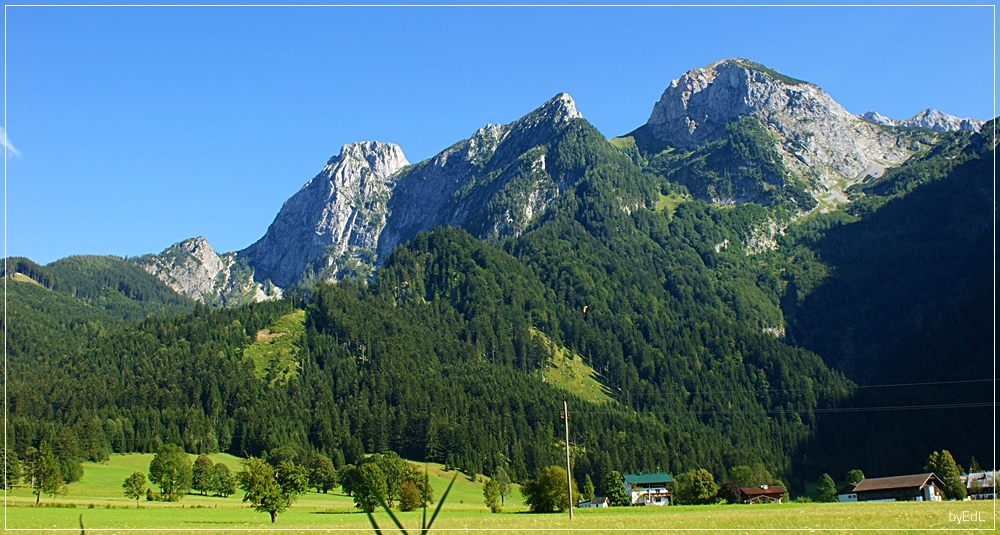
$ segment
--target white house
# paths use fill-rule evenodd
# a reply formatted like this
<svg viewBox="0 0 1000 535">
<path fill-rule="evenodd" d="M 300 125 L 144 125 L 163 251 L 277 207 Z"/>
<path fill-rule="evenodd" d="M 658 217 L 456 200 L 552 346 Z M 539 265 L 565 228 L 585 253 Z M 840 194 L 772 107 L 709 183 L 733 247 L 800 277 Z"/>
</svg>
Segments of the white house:
<svg viewBox="0 0 1000 535">
<path fill-rule="evenodd" d="M 672 476 L 665 473 L 650 473 L 648 474 L 623 474 L 626 493 L 630 496 L 631 505 L 649 505 L 656 506 L 669 505 L 671 500 L 669 487 L 673 482 Z"/>
<path fill-rule="evenodd" d="M 960 476 L 967 489 L 967 494 L 970 498 L 976 500 L 983 499 L 990 500 L 995 498 L 996 483 L 998 472 L 994 471 L 981 471 Z"/>
<path fill-rule="evenodd" d="M 587 508 L 592 507 L 605 508 L 609 507 L 609 502 L 608 498 L 604 497 L 595 497 L 591 499 L 579 502 L 576 507 L 579 508 Z"/>
</svg>

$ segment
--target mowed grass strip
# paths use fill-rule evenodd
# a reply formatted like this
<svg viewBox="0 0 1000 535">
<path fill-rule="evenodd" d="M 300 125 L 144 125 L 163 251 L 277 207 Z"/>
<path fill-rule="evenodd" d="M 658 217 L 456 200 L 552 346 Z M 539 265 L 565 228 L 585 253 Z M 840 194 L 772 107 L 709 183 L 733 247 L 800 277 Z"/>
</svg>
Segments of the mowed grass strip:
<svg viewBox="0 0 1000 535">
<path fill-rule="evenodd" d="M 267 514 L 254 512 L 242 499 L 244 495 L 240 490 L 228 498 L 189 494 L 177 502 L 149 502 L 141 498 L 137 509 L 135 500 L 125 498 L 121 485 L 136 470 L 148 476 L 148 466 L 154 454 L 112 455 L 106 463 L 83 463 L 84 477 L 80 481 L 67 486 L 67 493 L 56 497 L 42 496 L 42 507 L 34 507 L 35 497 L 26 486 L 14 488 L 7 494 L 8 528 L 49 529 L 78 529 L 79 515 L 83 515 L 86 528 L 103 529 L 125 528 L 162 529 L 192 528 L 198 526 L 209 528 L 259 528 L 272 527 Z M 341 495 L 338 488 L 327 494 L 312 492 L 299 496 L 292 508 L 280 515 L 277 526 L 324 527 L 365 529 L 369 526 L 366 516 L 355 508 L 352 496 Z M 490 514 L 483 501 L 482 488 L 487 479 L 480 475 L 473 482 L 467 475 L 459 473 L 444 507 L 455 514 Z M 415 463 L 422 468 L 426 468 L 435 496 L 434 508 L 456 473 L 436 463 Z M 235 473 L 241 469 L 240 459 L 231 455 L 218 453 L 209 455 L 213 462 L 226 464 Z M 514 484 L 505 502 L 512 511 L 526 510 Z M 400 513 L 419 524 L 419 513 Z M 385 522 L 392 522 L 386 515 Z"/>
<path fill-rule="evenodd" d="M 709 532 L 765 533 L 778 530 L 829 531 L 851 533 L 924 533 L 931 531 L 974 533 L 992 530 L 994 525 L 992 502 L 814 503 L 805 504 L 644 507 L 576 510 L 574 520 L 569 520 L 566 514 L 530 514 L 519 512 L 492 514 L 484 507 L 480 510 L 451 508 L 448 501 L 434 525 L 436 531 L 525 534 L 574 531 L 651 533 L 678 530 L 703 530 Z M 88 530 L 141 529 L 154 533 L 159 529 L 188 529 L 196 532 L 210 529 L 217 533 L 263 532 L 278 529 L 283 533 L 308 533 L 318 531 L 372 533 L 364 513 L 325 511 L 296 506 L 279 516 L 277 524 L 272 525 L 265 514 L 230 508 L 206 509 L 173 507 L 133 509 L 73 509 L 8 507 L 8 528 L 77 529 L 81 513 Z M 403 525 L 412 531 L 420 525 L 420 511 L 397 514 Z M 391 520 L 382 512 L 375 518 L 383 529 L 392 527 Z M 964 512 L 976 520 L 958 524 L 954 517 Z"/>
</svg>

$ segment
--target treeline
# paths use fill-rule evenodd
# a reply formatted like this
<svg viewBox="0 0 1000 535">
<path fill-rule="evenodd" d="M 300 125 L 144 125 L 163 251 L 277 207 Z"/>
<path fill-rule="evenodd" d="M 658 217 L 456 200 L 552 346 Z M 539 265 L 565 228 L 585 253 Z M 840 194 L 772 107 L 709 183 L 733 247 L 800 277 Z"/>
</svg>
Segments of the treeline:
<svg viewBox="0 0 1000 535">
<path fill-rule="evenodd" d="M 76 298 L 115 317 L 125 319 L 141 319 L 151 315 L 161 315 L 183 313 L 194 307 L 195 303 L 189 298 L 179 295 L 156 278 L 127 260 L 113 256 L 101 256 L 81 255 L 64 258 L 43 266 L 23 257 L 7 258 L 6 265 L 7 274 L 0 266 L 0 274 L 5 275 L 21 274 L 37 282 L 43 287 L 58 293 Z"/>
</svg>

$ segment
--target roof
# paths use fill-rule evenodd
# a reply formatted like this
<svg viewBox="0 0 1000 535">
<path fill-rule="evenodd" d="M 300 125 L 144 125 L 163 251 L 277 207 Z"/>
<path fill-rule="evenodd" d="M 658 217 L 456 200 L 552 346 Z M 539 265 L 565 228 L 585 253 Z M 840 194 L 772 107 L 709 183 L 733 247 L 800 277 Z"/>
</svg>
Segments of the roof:
<svg viewBox="0 0 1000 535">
<path fill-rule="evenodd" d="M 968 486 L 977 481 L 982 487 L 993 487 L 995 476 L 998 473 L 989 471 L 984 472 L 974 472 L 970 474 L 961 476 L 962 481 Z"/>
<path fill-rule="evenodd" d="M 837 492 L 838 495 L 854 493 L 856 484 L 850 483 L 848 483 Z"/>
<path fill-rule="evenodd" d="M 910 475 L 879 478 L 865 478 L 855 486 L 853 492 L 857 493 L 869 491 L 903 488 L 918 488 L 924 486 L 931 478 L 937 486 L 944 486 L 939 478 L 932 473 Z"/>
<path fill-rule="evenodd" d="M 672 483 L 673 481 L 672 477 L 666 473 L 650 473 L 646 474 L 623 474 L 622 476 L 627 484 L 634 485 L 639 484 L 641 485 L 657 483 Z"/>
<path fill-rule="evenodd" d="M 776 494 L 780 495 L 786 493 L 786 489 L 780 486 L 767 486 L 767 488 L 757 487 L 741 488 L 742 493 L 748 497 L 751 497 Z"/>
</svg>

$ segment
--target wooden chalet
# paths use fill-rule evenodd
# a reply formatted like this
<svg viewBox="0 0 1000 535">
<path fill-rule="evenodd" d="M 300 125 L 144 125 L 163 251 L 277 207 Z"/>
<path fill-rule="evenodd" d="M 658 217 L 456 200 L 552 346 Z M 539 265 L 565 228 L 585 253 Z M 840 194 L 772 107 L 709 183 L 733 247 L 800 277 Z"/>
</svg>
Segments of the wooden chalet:
<svg viewBox="0 0 1000 535">
<path fill-rule="evenodd" d="M 838 494 L 838 501 L 846 502 L 863 501 L 939 501 L 943 499 L 941 489 L 943 485 L 942 481 L 933 473 L 877 478 L 867 478 L 854 485 L 847 485 Z"/>
<path fill-rule="evenodd" d="M 671 494 L 669 487 L 673 482 L 672 476 L 665 473 L 651 473 L 647 474 L 623 474 L 626 492 L 629 496 L 632 505 L 647 505 L 656 506 L 669 505 L 671 500 Z"/>
<path fill-rule="evenodd" d="M 755 503 L 781 503 L 784 495 L 788 491 L 781 486 L 761 485 L 757 487 L 741 488 L 741 499 L 742 503 L 750 504 Z"/>
<path fill-rule="evenodd" d="M 996 481 L 1000 473 L 993 471 L 980 471 L 961 476 L 962 481 L 965 485 L 967 490 L 967 494 L 971 499 L 978 500 L 984 499 L 991 500 L 995 498 L 996 494 Z"/>
</svg>

